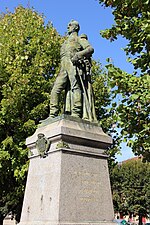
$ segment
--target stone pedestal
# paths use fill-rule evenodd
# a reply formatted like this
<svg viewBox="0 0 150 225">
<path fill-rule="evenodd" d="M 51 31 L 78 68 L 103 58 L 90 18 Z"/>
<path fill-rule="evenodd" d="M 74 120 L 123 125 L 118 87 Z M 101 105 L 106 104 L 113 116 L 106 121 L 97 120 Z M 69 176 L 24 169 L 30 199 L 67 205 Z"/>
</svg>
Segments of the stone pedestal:
<svg viewBox="0 0 150 225">
<path fill-rule="evenodd" d="M 112 139 L 104 133 L 100 127 L 94 124 L 82 120 L 78 120 L 68 117 L 53 119 L 52 121 L 47 119 L 36 131 L 33 136 L 29 137 L 26 142 L 27 145 L 30 151 L 30 163 L 23 205 L 20 225 L 51 225 L 56 224 L 69 225 L 74 224 L 78 225 L 85 224 L 96 224 L 107 225 L 111 224 L 114 217 L 112 200 L 107 162 L 107 157 L 104 152 L 107 147 L 111 144 Z M 38 138 L 41 133 L 42 141 Z"/>
</svg>

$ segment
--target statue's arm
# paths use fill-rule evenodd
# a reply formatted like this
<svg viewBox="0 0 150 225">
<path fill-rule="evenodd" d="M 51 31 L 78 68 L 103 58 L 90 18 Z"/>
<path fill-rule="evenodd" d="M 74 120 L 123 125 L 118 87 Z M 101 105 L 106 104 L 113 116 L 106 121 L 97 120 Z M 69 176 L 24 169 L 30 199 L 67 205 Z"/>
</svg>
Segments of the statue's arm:
<svg viewBox="0 0 150 225">
<path fill-rule="evenodd" d="M 81 58 L 93 56 L 91 55 L 94 53 L 94 49 L 90 46 L 89 46 L 87 47 L 83 50 L 79 52 L 78 53 L 79 57 Z"/>
<path fill-rule="evenodd" d="M 72 62 L 75 63 L 79 60 L 84 58 L 85 57 L 91 57 L 94 52 L 94 51 L 93 47 L 89 44 L 89 42 L 85 40 L 86 41 L 80 41 L 80 43 L 82 47 L 83 50 L 80 51 L 76 53 L 72 59 Z"/>
</svg>

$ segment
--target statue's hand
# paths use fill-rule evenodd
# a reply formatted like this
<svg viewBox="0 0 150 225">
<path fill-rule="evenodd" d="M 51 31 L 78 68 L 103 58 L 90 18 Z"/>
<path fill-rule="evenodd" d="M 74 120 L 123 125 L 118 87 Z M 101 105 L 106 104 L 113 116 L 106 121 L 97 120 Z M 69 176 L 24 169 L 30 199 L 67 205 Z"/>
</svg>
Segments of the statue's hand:
<svg viewBox="0 0 150 225">
<path fill-rule="evenodd" d="M 71 60 L 73 64 L 77 64 L 78 62 L 81 58 L 80 54 L 78 53 L 76 53 L 72 58 Z"/>
</svg>

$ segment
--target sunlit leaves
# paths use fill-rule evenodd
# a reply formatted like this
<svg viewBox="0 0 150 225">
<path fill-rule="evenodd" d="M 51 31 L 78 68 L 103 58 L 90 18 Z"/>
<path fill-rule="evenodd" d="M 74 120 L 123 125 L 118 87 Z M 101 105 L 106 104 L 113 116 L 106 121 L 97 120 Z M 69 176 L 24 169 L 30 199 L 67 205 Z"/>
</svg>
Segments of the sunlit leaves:
<svg viewBox="0 0 150 225">
<path fill-rule="evenodd" d="M 150 158 L 150 138 L 149 140 L 150 132 L 149 128 L 150 123 L 150 119 L 149 115 L 150 109 L 150 77 L 147 73 L 142 76 L 137 76 L 129 74 L 115 67 L 110 63 L 107 67 L 110 80 L 111 89 L 112 95 L 117 99 L 120 95 L 120 101 L 115 104 L 111 104 L 114 109 L 114 113 L 113 117 L 115 122 L 116 122 L 118 127 L 122 129 L 120 138 L 124 139 L 129 147 L 131 147 L 134 153 L 139 155 L 142 154 L 149 162 Z"/>
<path fill-rule="evenodd" d="M 128 40 L 128 44 L 125 49 L 126 54 L 128 57 L 128 61 L 133 64 L 135 70 L 133 74 L 129 74 L 114 66 L 109 61 L 109 65 L 107 66 L 110 79 L 110 85 L 112 89 L 112 93 L 114 97 L 116 97 L 117 104 L 115 107 L 112 105 L 114 109 L 114 120 L 117 124 L 118 128 L 121 128 L 121 134 L 120 138 L 128 143 L 126 144 L 131 147 L 134 153 L 139 155 L 142 154 L 146 160 L 150 161 L 150 131 L 149 127 L 150 123 L 150 75 L 150 19 L 149 4 L 150 4 L 149 0 L 141 0 L 143 1 L 135 0 L 99 0 L 99 3 L 107 7 L 111 7 L 114 18 L 114 25 L 109 29 L 100 32 L 103 37 L 112 41 L 120 35 Z"/>
<path fill-rule="evenodd" d="M 114 108 L 111 107 L 111 103 L 115 108 L 116 103 L 113 102 L 114 97 L 112 91 L 111 93 L 110 79 L 105 69 L 100 66 L 102 65 L 98 62 L 93 61 L 92 71 L 92 75 L 93 87 L 95 99 L 95 105 L 97 118 L 99 121 L 100 126 L 103 128 L 104 132 L 105 132 L 111 136 L 113 136 L 113 143 L 111 147 L 109 148 L 109 152 L 107 149 L 107 153 L 110 157 L 109 158 L 109 163 L 110 167 L 114 165 L 115 154 L 119 152 L 120 151 L 120 147 L 119 145 L 120 141 L 118 137 L 117 132 L 114 128 L 115 123 L 114 125 L 113 123 L 114 119 Z"/>
<path fill-rule="evenodd" d="M 25 145 L 25 139 L 35 131 L 38 121 L 48 116 L 49 112 L 48 108 L 50 96 L 50 92 L 55 75 L 59 67 L 60 58 L 59 55 L 61 42 L 61 38 L 51 23 L 44 25 L 44 20 L 42 16 L 37 13 L 34 9 L 26 9 L 20 6 L 16 8 L 14 13 L 8 12 L 0 16 L 0 134 L 0 171 L 1 175 L 0 186 L 0 212 L 3 216 L 11 210 L 18 210 L 18 205 L 23 196 L 26 174 L 28 166 L 27 155 L 28 151 Z"/>
<path fill-rule="evenodd" d="M 140 0 L 99 0 L 99 2 L 103 4 L 107 7 L 112 7 L 115 23 L 111 28 L 101 32 L 102 36 L 112 41 L 117 38 L 118 35 L 121 35 L 126 38 L 129 42 L 125 49 L 125 50 L 128 56 L 129 54 L 129 59 L 133 64 L 135 68 L 135 69 L 140 68 L 142 72 L 147 72 L 149 71 L 150 63 L 150 17 L 149 6 L 150 2 L 146 0 L 138 1 Z"/>
</svg>

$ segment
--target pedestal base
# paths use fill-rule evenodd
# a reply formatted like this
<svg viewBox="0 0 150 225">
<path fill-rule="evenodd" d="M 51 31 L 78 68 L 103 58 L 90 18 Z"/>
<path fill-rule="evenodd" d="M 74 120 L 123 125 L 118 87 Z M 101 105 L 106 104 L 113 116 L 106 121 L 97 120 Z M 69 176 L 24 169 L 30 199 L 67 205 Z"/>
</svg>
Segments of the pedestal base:
<svg viewBox="0 0 150 225">
<path fill-rule="evenodd" d="M 51 222 L 51 223 L 47 221 L 42 221 L 44 222 L 35 221 L 37 222 L 22 222 L 18 224 L 25 225 L 117 225 L 116 223 L 108 221 L 102 221 L 95 223 L 90 222 L 84 223 L 59 223 Z"/>
<path fill-rule="evenodd" d="M 27 139 L 27 144 L 30 149 L 30 163 L 24 200 L 20 225 L 70 225 L 76 224 L 77 225 L 111 225 L 114 217 L 108 169 L 107 162 L 107 158 L 103 151 L 111 142 L 111 138 L 104 134 L 100 127 L 88 123 L 71 121 L 66 119 L 62 119 L 53 123 L 39 127 L 33 136 Z M 44 157 L 40 156 L 37 150 L 37 135 L 40 133 L 44 134 L 46 138 L 51 142 L 50 146 Z M 104 148 L 99 149 L 99 145 Z"/>
</svg>

